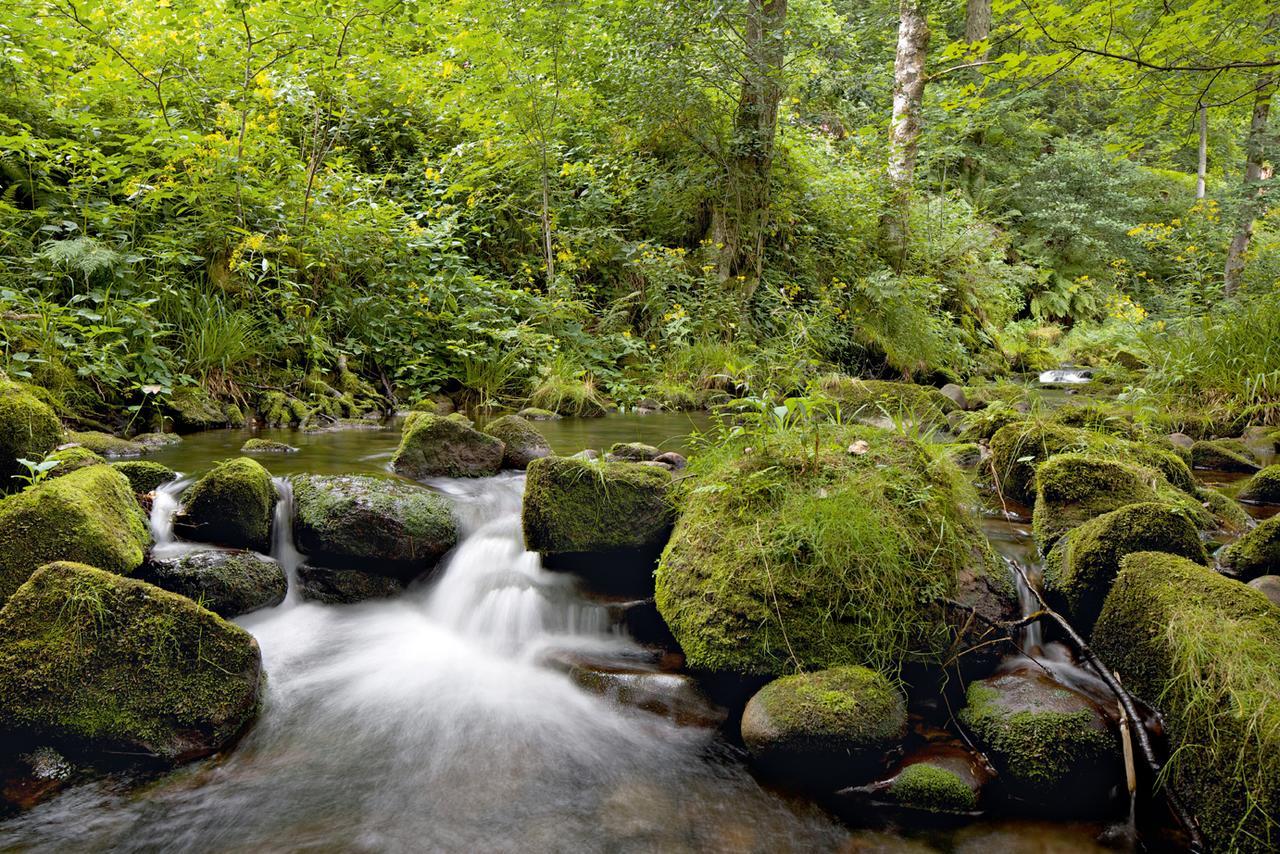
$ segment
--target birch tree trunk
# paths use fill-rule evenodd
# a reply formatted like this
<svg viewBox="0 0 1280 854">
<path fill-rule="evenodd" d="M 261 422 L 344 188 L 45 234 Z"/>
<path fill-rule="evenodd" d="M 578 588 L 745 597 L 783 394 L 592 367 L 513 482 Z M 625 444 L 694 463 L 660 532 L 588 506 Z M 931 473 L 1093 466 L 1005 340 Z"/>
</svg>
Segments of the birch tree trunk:
<svg viewBox="0 0 1280 854">
<path fill-rule="evenodd" d="M 1253 233 L 1254 221 L 1262 211 L 1263 203 L 1262 189 L 1264 160 L 1266 155 L 1267 129 L 1271 103 L 1280 79 L 1275 72 L 1262 75 L 1257 86 L 1246 148 L 1247 154 L 1243 185 L 1244 200 L 1237 224 L 1237 229 L 1228 250 L 1224 273 L 1224 293 L 1229 297 L 1237 290 L 1244 265 L 1244 257 Z"/>
<path fill-rule="evenodd" d="M 1199 135 L 1198 154 L 1196 198 L 1201 199 L 1205 198 L 1206 192 L 1207 163 L 1207 109 L 1202 103 L 1199 108 Z"/>
<path fill-rule="evenodd" d="M 900 0 L 900 21 L 894 69 L 893 110 L 890 131 L 889 163 L 887 173 L 891 192 L 890 205 L 881 222 L 887 250 L 892 257 L 900 258 L 905 248 L 910 204 L 921 129 L 921 106 L 925 83 L 925 60 L 930 34 L 921 0 Z"/>
<path fill-rule="evenodd" d="M 965 32 L 964 37 L 967 44 L 972 45 L 985 42 L 989 38 L 992 21 L 992 0 L 969 0 L 966 4 Z M 984 172 L 981 161 L 970 153 L 962 159 L 962 173 L 970 198 L 974 198 L 982 189 L 984 182 Z M 970 133 L 967 140 L 970 151 L 980 149 L 984 141 L 984 132 L 982 128 L 976 128 Z M 972 61 L 979 62 L 987 58 L 987 50 L 985 46 L 972 54 Z M 976 69 L 972 71 L 974 82 L 980 80 L 981 74 Z"/>
<path fill-rule="evenodd" d="M 986 40 L 989 36 L 992 20 L 992 0 L 969 0 L 966 5 L 965 36 L 965 41 L 970 44 Z"/>
<path fill-rule="evenodd" d="M 718 272 L 721 283 L 731 285 L 745 310 L 761 278 L 770 204 L 769 189 L 779 105 L 782 94 L 782 69 L 785 57 L 784 31 L 788 0 L 747 0 L 747 18 L 743 36 L 747 58 L 725 172 L 725 184 L 721 199 L 712 212 L 711 238 L 719 248 Z"/>
</svg>

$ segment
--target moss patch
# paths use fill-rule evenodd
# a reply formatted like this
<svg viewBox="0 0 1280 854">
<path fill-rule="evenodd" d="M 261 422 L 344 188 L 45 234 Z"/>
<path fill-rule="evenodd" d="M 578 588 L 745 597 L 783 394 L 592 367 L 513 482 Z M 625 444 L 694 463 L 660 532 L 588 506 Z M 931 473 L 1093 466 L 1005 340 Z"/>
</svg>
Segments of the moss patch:
<svg viewBox="0 0 1280 854">
<path fill-rule="evenodd" d="M 247 551 L 209 550 L 190 552 L 173 559 L 151 560 L 138 575 L 141 579 L 188 598 L 225 618 L 231 618 L 260 608 L 273 606 L 283 601 L 287 591 L 287 580 L 284 570 L 276 561 Z"/>
<path fill-rule="evenodd" d="M 12 480 L 12 475 L 25 472 L 16 459 L 39 459 L 54 450 L 62 440 L 62 426 L 54 410 L 31 393 L 29 387 L 0 378 L 0 492 L 12 489 L 15 485 Z"/>
<path fill-rule="evenodd" d="M 162 464 L 148 461 L 125 461 L 111 464 L 112 468 L 120 472 L 127 478 L 134 493 L 140 495 L 144 495 L 153 491 L 163 484 L 177 479 L 177 473 Z"/>
<path fill-rule="evenodd" d="M 1127 556 L 1092 635 L 1092 647 L 1119 674 L 1128 688 L 1163 713 L 1172 745 L 1168 771 L 1171 781 L 1183 795 L 1214 850 L 1252 852 L 1275 851 L 1280 838 L 1280 611 L 1258 592 L 1185 559 L 1154 552 Z"/>
<path fill-rule="evenodd" d="M 104 457 L 134 457 L 142 455 L 147 449 L 141 444 L 117 437 L 107 433 L 94 431 L 77 432 L 73 431 L 68 433 L 68 440 L 84 447 Z"/>
<path fill-rule="evenodd" d="M 12 596 L 0 614 L 0 730 L 52 744 L 75 755 L 122 751 L 177 762 L 209 753 L 232 742 L 256 713 L 262 677 L 260 652 L 252 636 L 187 599 L 145 583 L 73 563 L 55 563 L 42 567 Z"/>
<path fill-rule="evenodd" d="M 244 456 L 219 463 L 184 494 L 182 508 L 175 518 L 175 532 L 188 539 L 263 551 L 269 547 L 272 516 L 277 495 L 269 473 L 257 462 Z"/>
<path fill-rule="evenodd" d="M 1221 471 L 1252 473 L 1258 471 L 1261 467 L 1256 458 L 1244 443 L 1238 440 L 1201 440 L 1194 443 L 1191 448 L 1192 464 L 1197 468 Z"/>
<path fill-rule="evenodd" d="M 111 572 L 129 574 L 142 563 L 149 536 L 145 519 L 126 478 L 108 465 L 84 467 L 57 479 L 47 481 L 0 501 L 0 601 L 4 600 L 41 565 L 58 560 L 74 560 L 93 564 Z"/>
<path fill-rule="evenodd" d="M 486 425 L 483 432 L 504 442 L 504 449 L 502 465 L 506 468 L 523 469 L 535 459 L 552 455 L 552 451 L 548 442 L 538 430 L 526 419 L 517 415 L 505 415 Z"/>
<path fill-rule="evenodd" d="M 416 479 L 431 477 L 481 477 L 496 474 L 501 468 L 505 447 L 501 440 L 475 430 L 465 424 L 447 417 L 415 412 L 404 420 L 401 442 L 392 459 L 392 466 L 397 473 Z"/>
<path fill-rule="evenodd" d="M 258 438 L 251 438 L 244 443 L 240 449 L 242 453 L 293 453 L 298 451 L 298 448 L 292 446 L 282 442 Z"/>
<path fill-rule="evenodd" d="M 1280 574 L 1280 516 L 1274 516 L 1260 524 L 1223 550 L 1218 559 L 1223 569 L 1243 581 L 1270 574 Z"/>
<path fill-rule="evenodd" d="M 1205 565 L 1208 559 L 1195 524 L 1183 510 L 1157 503 L 1142 503 L 1130 505 L 1094 518 L 1064 535 L 1048 554 L 1044 569 L 1044 585 L 1046 594 L 1071 617 L 1077 630 L 1087 632 L 1096 620 L 1125 555 L 1136 552 L 1159 551 L 1179 555 Z"/>
<path fill-rule="evenodd" d="M 968 783 L 953 771 L 925 762 L 919 762 L 907 766 L 894 778 L 888 790 L 892 798 L 899 804 L 925 810 L 952 812 L 968 812 L 977 808 L 977 795 Z"/>
<path fill-rule="evenodd" d="M 672 477 L 662 468 L 628 463 L 602 463 L 570 458 L 549 457 L 535 460 L 529 464 L 522 513 L 523 530 L 527 548 L 546 555 L 608 551 L 622 549 L 657 549 L 665 542 L 674 520 L 674 511 L 668 495 Z"/>
<path fill-rule="evenodd" d="M 1004 575 L 964 506 L 971 499 L 959 470 L 912 438 L 869 427 L 842 427 L 823 434 L 815 463 L 812 438 L 788 432 L 764 444 L 741 439 L 695 454 L 682 487 L 680 518 L 657 571 L 657 605 L 695 669 L 766 675 L 860 663 L 890 673 L 909 657 L 935 658 L 948 644 L 949 628 L 935 601 L 954 595 L 962 571 Z M 867 445 L 864 454 L 848 453 L 859 441 Z"/>
<path fill-rule="evenodd" d="M 237 407 L 221 403 L 201 388 L 194 387 L 176 389 L 167 401 L 168 410 L 175 424 L 179 429 L 187 431 L 203 430 L 229 426 L 241 426 L 244 422 L 244 416 Z"/>
<path fill-rule="evenodd" d="M 1270 465 L 1253 475 L 1236 496 L 1242 501 L 1264 504 L 1280 504 L 1280 465 Z"/>
<path fill-rule="evenodd" d="M 49 477 L 59 477 L 81 468 L 93 465 L 99 465 L 107 463 L 105 459 L 86 447 L 76 445 L 59 449 L 48 455 L 45 460 L 56 460 L 59 464 L 49 472 Z"/>
</svg>

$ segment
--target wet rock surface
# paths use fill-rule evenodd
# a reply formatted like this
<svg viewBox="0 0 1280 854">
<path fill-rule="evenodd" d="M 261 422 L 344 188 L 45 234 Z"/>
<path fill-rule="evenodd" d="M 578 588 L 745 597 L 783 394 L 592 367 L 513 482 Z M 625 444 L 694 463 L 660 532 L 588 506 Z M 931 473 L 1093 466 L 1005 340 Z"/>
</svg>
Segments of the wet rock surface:
<svg viewBox="0 0 1280 854">
<path fill-rule="evenodd" d="M 505 446 L 501 440 L 473 429 L 468 419 L 456 420 L 425 413 L 412 413 L 404 420 L 401 442 L 392 459 L 393 469 L 398 473 L 414 479 L 433 477 L 481 477 L 494 475 L 502 468 Z"/>
<path fill-rule="evenodd" d="M 299 593 L 303 599 L 328 604 L 347 604 L 376 599 L 393 598 L 404 591 L 404 583 L 394 578 L 347 569 L 331 569 L 303 564 L 298 569 Z"/>
<path fill-rule="evenodd" d="M 182 496 L 182 508 L 174 518 L 174 529 L 181 536 L 189 540 L 265 552 L 269 547 L 272 516 L 277 495 L 269 473 L 257 462 L 246 457 L 240 457 L 217 464 Z"/>
<path fill-rule="evenodd" d="M 192 600 L 225 618 L 229 618 L 279 604 L 286 596 L 287 580 L 284 571 L 276 561 L 251 551 L 233 550 L 200 550 L 169 558 L 153 558 L 139 571 L 139 578 Z"/>
</svg>

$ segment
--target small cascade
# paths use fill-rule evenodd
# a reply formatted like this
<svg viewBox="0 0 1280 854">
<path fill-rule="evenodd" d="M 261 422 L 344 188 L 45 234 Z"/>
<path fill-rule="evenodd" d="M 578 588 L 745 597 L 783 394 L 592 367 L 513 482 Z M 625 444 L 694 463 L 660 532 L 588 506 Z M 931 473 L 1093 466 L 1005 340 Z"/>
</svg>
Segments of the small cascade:
<svg viewBox="0 0 1280 854">
<path fill-rule="evenodd" d="M 1020 610 L 1020 616 L 1024 618 L 1036 612 L 1040 607 L 1035 591 L 1028 586 L 1028 581 L 1032 584 L 1038 585 L 1040 581 L 1040 571 L 1038 566 L 1027 567 L 1011 558 L 1005 558 L 1018 595 Z M 1043 647 L 1043 631 L 1042 620 L 1037 620 L 1020 628 L 1016 639 L 1020 647 L 1029 655 L 1039 655 Z"/>
<path fill-rule="evenodd" d="M 1092 372 L 1087 369 L 1063 368 L 1044 371 L 1039 376 L 1039 383 L 1046 385 L 1071 385 L 1089 383 L 1092 379 Z"/>
<path fill-rule="evenodd" d="M 293 531 L 294 501 L 292 486 L 288 479 L 283 477 L 273 477 L 272 481 L 278 496 L 273 515 L 270 557 L 277 561 L 286 573 L 288 585 L 284 605 L 296 604 L 299 600 L 298 569 L 303 559 L 295 544 Z"/>
<path fill-rule="evenodd" d="M 149 526 L 154 545 L 152 549 L 152 556 L 159 558 L 170 558 L 179 556 L 193 548 L 192 544 L 178 541 L 174 532 L 174 517 L 180 506 L 180 497 L 195 479 L 190 477 L 181 477 L 160 486 L 154 491 L 149 518 Z"/>
</svg>

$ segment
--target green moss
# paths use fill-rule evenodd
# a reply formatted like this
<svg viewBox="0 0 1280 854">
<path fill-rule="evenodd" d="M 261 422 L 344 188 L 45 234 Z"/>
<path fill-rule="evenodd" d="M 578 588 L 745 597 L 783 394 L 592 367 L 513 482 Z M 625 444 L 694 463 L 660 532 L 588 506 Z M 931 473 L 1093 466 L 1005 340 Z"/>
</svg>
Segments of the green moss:
<svg viewBox="0 0 1280 854">
<path fill-rule="evenodd" d="M 947 646 L 950 630 L 934 602 L 954 594 L 961 572 L 1003 573 L 964 506 L 972 500 L 958 470 L 946 460 L 935 458 L 923 444 L 899 434 L 867 427 L 840 427 L 823 433 L 816 462 L 811 437 L 788 433 L 763 444 L 744 438 L 695 454 L 682 485 L 681 515 L 657 571 L 657 604 L 693 668 L 761 675 L 862 663 L 890 673 L 909 657 L 935 658 Z M 847 449 L 862 440 L 867 452 L 853 455 Z"/>
<path fill-rule="evenodd" d="M 527 420 L 517 415 L 505 415 L 486 425 L 483 432 L 500 440 L 504 443 L 503 467 L 523 469 L 533 460 L 542 457 L 549 456 L 552 452 L 549 444 L 540 432 Z"/>
<path fill-rule="evenodd" d="M 977 809 L 977 795 L 967 782 L 950 770 L 924 762 L 918 762 L 904 768 L 894 779 L 889 789 L 889 793 L 897 803 L 921 809 L 954 812 L 968 812 Z"/>
<path fill-rule="evenodd" d="M 13 487 L 12 476 L 19 473 L 22 468 L 16 459 L 40 459 L 54 450 L 62 440 L 62 426 L 53 409 L 32 394 L 29 387 L 0 378 L 0 493 Z"/>
<path fill-rule="evenodd" d="M 1219 530 L 1228 533 L 1241 533 L 1248 530 L 1252 525 L 1252 519 L 1240 504 L 1216 489 L 1200 487 L 1198 495 L 1204 507 L 1215 517 Z"/>
<path fill-rule="evenodd" d="M 298 399 L 278 391 L 271 391 L 263 395 L 258 402 L 258 407 L 263 421 L 267 426 L 277 428 L 303 425 L 309 420 L 310 410 L 305 403 Z"/>
<path fill-rule="evenodd" d="M 1188 560 L 1152 551 L 1127 556 L 1091 637 L 1094 650 L 1122 677 L 1128 689 L 1163 713 L 1172 748 L 1167 773 L 1197 818 L 1214 851 L 1273 852 L 1280 843 L 1280 642 L 1280 611 L 1260 593 Z"/>
<path fill-rule="evenodd" d="M 188 598 L 227 619 L 262 608 L 276 605 L 283 601 L 287 591 L 287 578 L 279 562 L 248 551 L 213 549 L 200 551 L 186 552 L 175 558 L 152 558 L 140 573 L 141 579 Z"/>
<path fill-rule="evenodd" d="M 276 441 L 259 438 L 252 438 L 245 441 L 240 450 L 243 453 L 291 453 L 295 452 L 299 449 L 285 443 Z"/>
<path fill-rule="evenodd" d="M 1242 501 L 1265 504 L 1280 504 L 1280 465 L 1270 465 L 1253 475 L 1236 496 Z"/>
<path fill-rule="evenodd" d="M 517 413 L 520 417 L 530 421 L 557 420 L 562 417 L 557 413 L 550 410 L 536 407 L 526 407 Z"/>
<path fill-rule="evenodd" d="M 105 459 L 86 447 L 80 446 L 71 446 L 54 451 L 44 459 L 58 461 L 58 465 L 49 473 L 49 477 L 59 477 L 81 468 L 93 465 L 98 465 L 106 463 Z"/>
<path fill-rule="evenodd" d="M 1010 424 L 1026 421 L 1026 414 L 1005 403 L 997 401 L 982 409 L 963 413 L 959 424 L 958 437 L 965 441 L 989 440 L 1001 429 Z"/>
<path fill-rule="evenodd" d="M 79 432 L 70 431 L 67 439 L 105 457 L 122 457 L 139 456 L 144 453 L 145 449 L 141 444 L 117 437 L 107 433 L 92 431 Z"/>
<path fill-rule="evenodd" d="M 1259 525 L 1225 548 L 1219 558 L 1222 567 L 1241 580 L 1248 581 L 1259 576 L 1271 574 L 1280 574 L 1280 516 L 1274 516 Z"/>
<path fill-rule="evenodd" d="M 161 485 L 177 479 L 177 473 L 162 464 L 148 461 L 126 461 L 111 464 L 113 468 L 120 472 L 127 478 L 134 493 L 142 495 L 152 492 Z"/>
<path fill-rule="evenodd" d="M 1049 419 L 1054 423 L 1086 429 L 1130 440 L 1139 440 L 1144 438 L 1144 431 L 1134 423 L 1132 415 L 1111 403 L 1099 401 L 1090 401 L 1083 403 L 1068 403 L 1055 410 Z"/>
<path fill-rule="evenodd" d="M 0 730 L 51 743 L 75 755 L 125 752 L 175 761 L 206 754 L 231 742 L 256 713 L 262 681 L 261 659 L 257 644 L 249 634 L 181 596 L 81 564 L 55 563 L 41 567 L 11 598 L 0 614 Z"/>
<path fill-rule="evenodd" d="M 134 437 L 132 441 L 148 449 L 153 449 L 169 447 L 182 443 L 182 437 L 174 433 L 144 433 Z"/>
<path fill-rule="evenodd" d="M 1120 561 L 1126 554 L 1148 551 L 1166 552 L 1207 564 L 1208 558 L 1194 522 L 1183 510 L 1159 503 L 1138 503 L 1104 514 L 1084 523 L 1061 538 L 1047 555 L 1043 576 L 1046 595 L 1072 618 L 1073 624 L 1079 631 L 1087 632 L 1093 625 L 1120 567 Z"/>
<path fill-rule="evenodd" d="M 494 475 L 500 470 L 505 448 L 502 441 L 449 418 L 425 413 L 410 413 L 403 423 L 401 442 L 392 459 L 393 469 L 398 473 L 416 479 L 428 477 L 472 477 Z"/>
<path fill-rule="evenodd" d="M 674 512 L 668 496 L 671 480 L 669 473 L 657 467 L 626 463 L 595 462 L 573 458 L 548 457 L 532 461 L 528 467 L 522 515 L 522 524 L 527 548 L 545 554 L 566 554 L 624 549 L 658 549 L 665 541 L 674 520 Z"/>
<path fill-rule="evenodd" d="M 0 601 L 6 598 L 40 566 L 51 561 L 70 560 L 93 564 L 111 572 L 129 574 L 142 563 L 149 536 L 145 519 L 126 478 L 109 466 L 98 465 L 79 469 L 64 476 L 44 482 L 0 501 Z"/>
<path fill-rule="evenodd" d="M 973 469 L 979 465 L 983 457 L 983 447 L 975 442 L 959 442 L 944 445 L 943 449 L 948 458 L 957 466 L 964 469 Z"/>
<path fill-rule="evenodd" d="M 183 430 L 203 430 L 243 423 L 243 415 L 234 407 L 225 406 L 203 389 L 198 387 L 177 388 L 167 400 L 168 409 L 176 425 Z"/>
<path fill-rule="evenodd" d="M 273 509 L 277 496 L 269 472 L 253 459 L 241 457 L 219 463 L 184 494 L 182 508 L 175 518 L 175 529 L 183 538 L 266 551 L 270 543 L 270 528 Z"/>
<path fill-rule="evenodd" d="M 638 442 L 629 442 L 627 443 L 616 443 L 611 446 L 608 452 L 609 456 L 618 461 L 627 461 L 634 462 L 654 460 L 663 452 L 655 446 Z"/>
<path fill-rule="evenodd" d="M 290 479 L 294 490 L 295 506 L 294 531 L 298 546 L 305 553 L 322 557 L 326 563 L 353 564 L 358 568 L 376 571 L 369 562 L 411 564 L 415 574 L 435 565 L 441 556 L 457 543 L 458 531 L 448 501 L 425 488 L 384 477 L 295 475 Z"/>
<path fill-rule="evenodd" d="M 913 384 L 878 380 L 864 380 L 841 375 L 830 375 L 820 379 L 817 384 L 821 391 L 839 403 L 844 419 L 889 417 L 895 419 L 906 418 L 935 423 L 945 423 L 947 414 L 958 410 L 956 403 L 935 388 Z"/>
<path fill-rule="evenodd" d="M 1260 466 L 1256 458 L 1244 443 L 1238 440 L 1219 439 L 1221 440 L 1201 440 L 1194 443 L 1191 448 L 1192 464 L 1197 468 L 1214 470 L 1251 473 L 1259 470 Z"/>
<path fill-rule="evenodd" d="M 967 728 L 995 765 L 1006 785 L 1019 798 L 1043 803 L 1074 795 L 1062 787 L 1083 784 L 1117 761 L 1117 741 L 1094 710 L 1079 696 L 1046 677 L 1032 677 L 1016 672 L 969 684 L 966 707 L 958 714 L 958 720 Z"/>
</svg>

